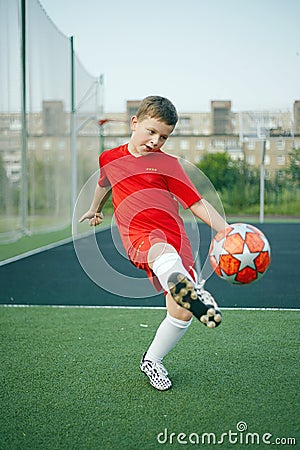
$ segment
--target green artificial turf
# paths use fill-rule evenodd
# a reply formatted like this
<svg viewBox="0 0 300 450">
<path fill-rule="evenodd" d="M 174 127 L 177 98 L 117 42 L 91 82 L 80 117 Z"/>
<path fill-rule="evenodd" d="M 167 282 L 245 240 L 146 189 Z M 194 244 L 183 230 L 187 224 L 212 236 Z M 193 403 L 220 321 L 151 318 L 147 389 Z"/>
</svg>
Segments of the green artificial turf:
<svg viewBox="0 0 300 450">
<path fill-rule="evenodd" d="M 62 230 L 46 233 L 27 235 L 22 237 L 15 242 L 7 243 L 0 243 L 0 261 L 1 261 L 29 252 L 60 241 L 71 237 L 71 229 L 72 228 L 68 227 Z"/>
<path fill-rule="evenodd" d="M 48 307 L 28 307 L 18 308 L 0 307 L 1 360 L 0 365 L 1 393 L 0 450 L 66 449 L 91 450 L 141 450 L 164 448 L 220 448 L 224 449 L 263 448 L 300 448 L 299 417 L 299 311 L 224 311 L 224 322 L 218 329 L 208 330 L 195 320 L 185 336 L 164 360 L 174 385 L 170 391 L 160 393 L 151 387 L 146 377 L 139 371 L 139 361 L 165 314 L 163 310 L 54 308 Z M 264 434 L 271 444 L 278 438 L 296 438 L 296 445 L 268 445 L 261 442 Z"/>
</svg>

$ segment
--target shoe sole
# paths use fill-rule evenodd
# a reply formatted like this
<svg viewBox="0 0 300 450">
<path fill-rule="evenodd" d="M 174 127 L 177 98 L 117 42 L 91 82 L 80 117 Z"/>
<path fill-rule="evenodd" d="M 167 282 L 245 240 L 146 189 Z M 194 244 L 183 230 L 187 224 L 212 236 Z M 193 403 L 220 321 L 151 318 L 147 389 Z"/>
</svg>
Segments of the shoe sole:
<svg viewBox="0 0 300 450">
<path fill-rule="evenodd" d="M 220 325 L 222 318 L 221 312 L 212 304 L 205 304 L 198 295 L 192 282 L 187 279 L 182 273 L 173 273 L 168 280 L 168 285 L 171 294 L 176 303 L 182 307 L 188 310 L 202 323 L 209 328 L 214 328 Z"/>
<path fill-rule="evenodd" d="M 154 381 L 153 382 L 151 378 L 147 373 L 147 372 L 143 370 L 142 366 L 140 366 L 140 369 L 143 374 L 148 378 L 148 382 L 149 381 L 151 386 L 157 390 L 163 392 L 163 391 L 167 391 L 171 389 L 172 388 L 172 384 L 170 380 L 170 384 L 171 383 L 169 386 L 160 388 L 160 387 L 157 386 Z"/>
</svg>

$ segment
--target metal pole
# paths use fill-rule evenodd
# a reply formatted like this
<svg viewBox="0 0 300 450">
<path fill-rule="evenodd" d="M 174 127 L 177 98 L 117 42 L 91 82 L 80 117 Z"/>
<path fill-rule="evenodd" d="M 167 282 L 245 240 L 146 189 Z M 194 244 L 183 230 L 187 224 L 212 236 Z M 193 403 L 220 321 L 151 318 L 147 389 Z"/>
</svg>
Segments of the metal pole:
<svg viewBox="0 0 300 450">
<path fill-rule="evenodd" d="M 101 74 L 99 78 L 100 92 L 100 112 L 99 110 L 100 119 L 103 119 L 104 117 L 104 74 Z"/>
<path fill-rule="evenodd" d="M 114 119 L 101 119 L 103 120 L 98 120 L 99 129 L 100 145 L 100 153 L 102 153 L 103 152 L 105 148 L 105 144 L 104 142 L 105 138 L 104 131 L 104 125 L 107 123 L 112 121 Z"/>
<path fill-rule="evenodd" d="M 99 129 L 100 148 L 100 152 L 101 154 L 104 150 L 104 125 L 106 122 L 104 118 L 104 74 L 101 74 L 99 79 L 100 89 L 100 114 Z"/>
<path fill-rule="evenodd" d="M 259 219 L 260 223 L 264 223 L 264 200 L 265 180 L 265 171 L 264 167 L 265 159 L 265 155 L 266 141 L 265 138 L 262 142 L 262 157 L 260 169 L 260 210 Z"/>
<path fill-rule="evenodd" d="M 71 222 L 72 220 L 73 212 L 75 207 L 77 196 L 77 144 L 76 139 L 77 135 L 76 130 L 76 120 L 75 97 L 75 79 L 74 56 L 74 41 L 72 35 L 70 39 L 71 55 L 71 119 L 70 123 L 71 137 Z"/>
<path fill-rule="evenodd" d="M 26 108 L 27 110 L 26 101 L 26 32 L 26 0 L 22 0 L 21 3 L 21 79 L 22 99 L 21 97 L 22 105 L 22 164 L 21 187 L 21 200 L 22 222 L 22 230 L 24 234 L 28 234 L 28 207 L 27 198 L 28 194 L 27 177 L 27 123 Z"/>
<path fill-rule="evenodd" d="M 104 149 L 104 125 L 105 124 L 101 125 L 100 124 L 99 129 L 100 145 L 100 153 L 103 153 Z"/>
</svg>

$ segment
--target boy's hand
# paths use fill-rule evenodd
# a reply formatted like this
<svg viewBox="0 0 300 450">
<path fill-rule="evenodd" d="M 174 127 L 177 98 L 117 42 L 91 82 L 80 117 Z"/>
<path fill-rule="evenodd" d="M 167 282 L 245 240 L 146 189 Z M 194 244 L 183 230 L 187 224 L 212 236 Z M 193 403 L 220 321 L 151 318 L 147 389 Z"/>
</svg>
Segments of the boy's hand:
<svg viewBox="0 0 300 450">
<path fill-rule="evenodd" d="M 87 219 L 89 219 L 89 225 L 92 226 L 96 226 L 101 224 L 103 220 L 103 216 L 102 212 L 87 211 L 79 220 L 80 223 Z"/>
</svg>

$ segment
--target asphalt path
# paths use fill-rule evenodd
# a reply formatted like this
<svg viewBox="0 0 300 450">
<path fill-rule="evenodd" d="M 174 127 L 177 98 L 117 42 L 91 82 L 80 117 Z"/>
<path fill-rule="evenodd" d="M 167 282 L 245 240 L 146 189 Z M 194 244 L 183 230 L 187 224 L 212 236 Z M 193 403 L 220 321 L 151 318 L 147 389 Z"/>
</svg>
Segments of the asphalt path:
<svg viewBox="0 0 300 450">
<path fill-rule="evenodd" d="M 164 306 L 164 298 L 162 293 L 149 295 L 144 298 L 136 298 L 130 295 L 126 297 L 126 289 L 120 296 L 116 293 L 114 276 L 105 275 L 105 289 L 92 281 L 82 268 L 75 251 L 73 241 L 66 244 L 11 262 L 0 267 L 0 303 L 12 305 L 52 305 L 127 306 Z M 300 283 L 299 268 L 300 246 L 300 224 L 279 223 L 277 224 L 254 224 L 265 233 L 271 245 L 272 253 L 272 261 L 269 269 L 262 279 L 252 284 L 242 286 L 229 284 L 213 274 L 206 283 L 206 288 L 212 292 L 221 307 L 300 308 Z M 116 242 L 116 229 L 112 234 L 109 228 L 94 235 L 80 239 L 80 245 L 85 248 L 85 254 L 88 259 L 90 253 L 89 248 L 94 245 L 95 236 L 101 253 L 115 271 L 125 275 L 134 281 L 134 278 L 145 278 L 144 272 L 135 268 L 128 260 Z M 209 227 L 199 223 L 201 246 L 201 258 L 203 262 L 207 255 L 211 236 Z M 98 269 L 98 262 L 96 256 L 93 265 L 96 273 Z M 99 264 L 99 278 L 101 281 L 101 268 Z M 149 280 L 142 280 L 151 286 Z"/>
</svg>

